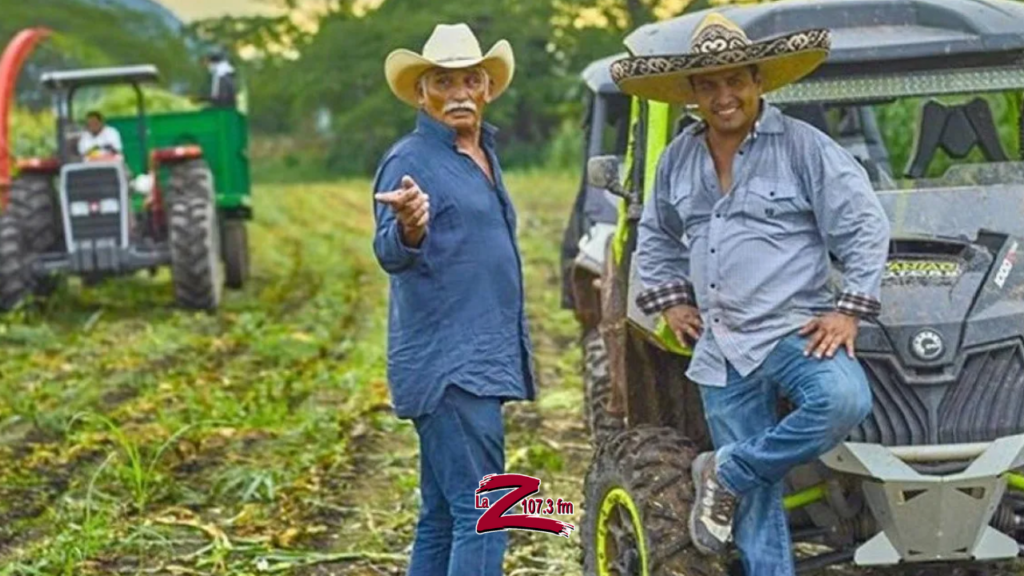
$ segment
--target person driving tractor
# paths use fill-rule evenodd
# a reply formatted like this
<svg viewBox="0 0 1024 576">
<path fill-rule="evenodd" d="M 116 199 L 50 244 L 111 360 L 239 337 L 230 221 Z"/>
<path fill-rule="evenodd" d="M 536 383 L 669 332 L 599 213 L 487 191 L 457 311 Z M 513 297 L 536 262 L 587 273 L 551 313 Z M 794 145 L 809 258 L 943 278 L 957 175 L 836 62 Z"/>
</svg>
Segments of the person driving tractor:
<svg viewBox="0 0 1024 576">
<path fill-rule="evenodd" d="M 123 146 L 121 136 L 118 130 L 105 124 L 105 117 L 99 111 L 90 111 L 86 116 L 86 131 L 80 138 L 78 142 L 78 153 L 85 160 L 105 158 L 112 156 L 121 156 L 123 152 Z"/>
</svg>

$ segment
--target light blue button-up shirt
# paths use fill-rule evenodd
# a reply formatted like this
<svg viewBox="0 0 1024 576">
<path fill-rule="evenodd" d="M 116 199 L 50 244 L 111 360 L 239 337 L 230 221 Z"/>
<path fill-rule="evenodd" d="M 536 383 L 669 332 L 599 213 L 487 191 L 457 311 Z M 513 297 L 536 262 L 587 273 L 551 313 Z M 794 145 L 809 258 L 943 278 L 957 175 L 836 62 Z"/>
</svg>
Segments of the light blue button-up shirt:
<svg viewBox="0 0 1024 576">
<path fill-rule="evenodd" d="M 821 131 L 781 113 L 776 107 L 762 102 L 762 115 L 734 158 L 732 189 L 723 194 L 706 140 L 704 122 L 691 125 L 675 138 L 660 158 L 652 197 L 646 202 L 639 226 L 636 260 L 640 279 L 646 291 L 638 296 L 638 304 L 650 314 L 678 303 L 697 304 L 705 329 L 695 346 L 687 376 L 701 385 L 725 386 L 728 363 L 744 377 L 757 368 L 780 340 L 820 313 L 836 310 L 864 317 L 876 315 L 889 241 L 890 225 L 866 173 L 854 157 Z M 829 287 L 830 251 L 842 269 L 843 285 L 837 299 Z"/>
</svg>

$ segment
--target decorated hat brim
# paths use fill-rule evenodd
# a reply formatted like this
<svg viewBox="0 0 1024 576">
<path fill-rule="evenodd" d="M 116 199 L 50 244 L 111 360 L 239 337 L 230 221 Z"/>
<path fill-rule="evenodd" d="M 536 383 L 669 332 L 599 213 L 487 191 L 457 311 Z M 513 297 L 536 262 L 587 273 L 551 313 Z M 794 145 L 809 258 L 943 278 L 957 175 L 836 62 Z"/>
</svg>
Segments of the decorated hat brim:
<svg viewBox="0 0 1024 576">
<path fill-rule="evenodd" d="M 680 104 L 692 104 L 696 102 L 688 76 L 710 73 L 752 65 L 758 66 L 764 92 L 769 92 L 799 80 L 814 71 L 828 56 L 831 43 L 829 30 L 815 29 L 783 35 L 772 39 L 752 43 L 740 48 L 711 53 L 694 53 L 679 55 L 640 56 L 623 58 L 612 63 L 610 69 L 612 79 L 624 93 L 650 100 Z"/>
</svg>

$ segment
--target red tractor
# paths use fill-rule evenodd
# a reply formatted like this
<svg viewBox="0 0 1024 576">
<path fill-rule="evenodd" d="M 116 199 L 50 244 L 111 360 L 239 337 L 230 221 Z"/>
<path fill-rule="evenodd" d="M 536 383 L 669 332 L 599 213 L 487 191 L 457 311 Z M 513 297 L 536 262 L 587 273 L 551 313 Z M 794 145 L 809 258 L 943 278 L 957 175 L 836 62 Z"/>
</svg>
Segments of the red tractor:
<svg viewBox="0 0 1024 576">
<path fill-rule="evenodd" d="M 87 282 L 170 265 L 177 303 L 184 308 L 210 310 L 219 306 L 224 278 L 219 217 L 211 171 L 199 146 L 151 147 L 141 84 L 158 80 L 157 68 L 149 65 L 50 72 L 43 74 L 42 83 L 52 93 L 57 114 L 57 159 L 20 161 L 20 173 L 10 186 L 6 211 L 0 217 L 0 310 L 10 310 L 32 294 L 42 295 L 51 291 L 59 274 L 79 275 Z M 125 150 L 145 151 L 146 164 L 132 171 L 122 156 L 96 159 L 79 157 L 76 143 L 82 132 L 74 123 L 75 94 L 81 87 L 129 84 L 137 94 L 137 113 L 130 121 L 135 135 L 124 132 Z M 166 189 L 161 190 L 156 177 L 161 166 L 169 173 Z M 137 136 L 138 145 L 128 143 Z"/>
</svg>

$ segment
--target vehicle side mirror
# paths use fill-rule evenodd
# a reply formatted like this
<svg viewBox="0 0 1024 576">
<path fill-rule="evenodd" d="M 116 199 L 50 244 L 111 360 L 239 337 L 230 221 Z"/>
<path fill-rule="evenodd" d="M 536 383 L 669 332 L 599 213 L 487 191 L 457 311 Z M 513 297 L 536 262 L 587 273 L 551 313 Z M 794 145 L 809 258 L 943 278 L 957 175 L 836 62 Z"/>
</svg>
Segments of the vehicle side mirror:
<svg viewBox="0 0 1024 576">
<path fill-rule="evenodd" d="M 587 181 L 590 186 L 606 190 L 611 193 L 622 198 L 628 199 L 628 194 L 622 183 L 623 176 L 622 172 L 625 164 L 623 156 L 614 155 L 603 155 L 590 158 L 587 163 Z"/>
</svg>

